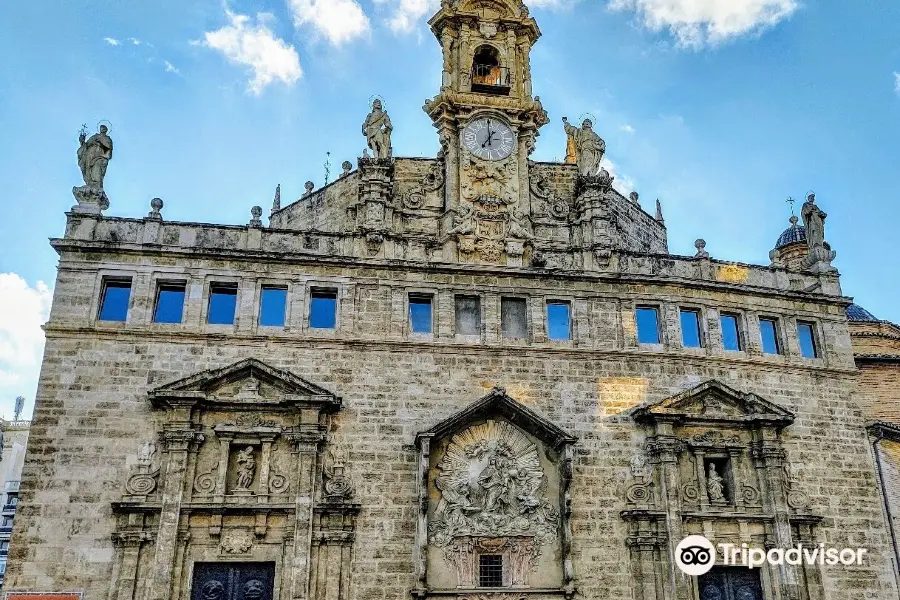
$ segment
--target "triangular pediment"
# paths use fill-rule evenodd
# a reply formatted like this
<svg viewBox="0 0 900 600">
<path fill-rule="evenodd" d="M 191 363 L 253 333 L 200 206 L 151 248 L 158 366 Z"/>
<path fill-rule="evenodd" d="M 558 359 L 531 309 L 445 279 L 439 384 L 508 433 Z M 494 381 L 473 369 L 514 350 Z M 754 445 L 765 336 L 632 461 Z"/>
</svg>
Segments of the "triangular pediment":
<svg viewBox="0 0 900 600">
<path fill-rule="evenodd" d="M 300 402 L 329 405 L 338 410 L 342 400 L 329 391 L 288 371 L 277 369 L 259 360 L 250 358 L 219 369 L 207 370 L 161 386 L 149 392 L 149 397 L 155 406 L 166 407 L 181 401 L 199 400 L 217 403 L 232 404 L 293 404 Z"/>
<path fill-rule="evenodd" d="M 521 404 L 507 394 L 504 388 L 494 387 L 490 393 L 426 431 L 418 434 L 417 441 L 426 438 L 442 439 L 464 429 L 474 423 L 498 417 L 502 417 L 514 425 L 529 433 L 556 451 L 568 444 L 574 444 L 576 438 L 537 413 Z"/>
<path fill-rule="evenodd" d="M 679 421 L 758 422 L 769 422 L 779 426 L 784 426 L 793 422 L 795 416 L 790 411 L 755 394 L 740 392 L 716 380 L 711 380 L 665 399 L 639 406 L 632 411 L 632 415 L 636 420 L 649 421 L 668 419 Z"/>
</svg>

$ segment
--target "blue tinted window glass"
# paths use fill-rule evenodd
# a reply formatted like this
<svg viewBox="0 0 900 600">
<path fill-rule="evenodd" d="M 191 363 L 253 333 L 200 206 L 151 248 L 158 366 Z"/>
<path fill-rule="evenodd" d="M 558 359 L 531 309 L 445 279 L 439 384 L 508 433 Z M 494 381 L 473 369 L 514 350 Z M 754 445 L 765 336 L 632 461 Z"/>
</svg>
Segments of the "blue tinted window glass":
<svg viewBox="0 0 900 600">
<path fill-rule="evenodd" d="M 637 323 L 638 342 L 644 344 L 660 344 L 660 339 L 658 311 L 656 308 L 642 307 L 635 310 L 636 323 Z"/>
<path fill-rule="evenodd" d="M 547 335 L 550 340 L 566 340 L 570 339 L 570 308 L 568 303 L 558 302 L 552 302 L 547 304 Z"/>
<path fill-rule="evenodd" d="M 237 287 L 212 286 L 210 296 L 207 322 L 210 324 L 220 324 L 229 325 L 233 324 L 236 310 Z"/>
<path fill-rule="evenodd" d="M 737 317 L 734 315 L 722 315 L 720 320 L 722 333 L 723 345 L 725 350 L 736 351 L 740 351 L 741 349 Z"/>
<path fill-rule="evenodd" d="M 680 316 L 682 335 L 682 342 L 684 347 L 701 347 L 701 338 L 699 318 L 699 314 L 697 311 L 681 310 Z"/>
<path fill-rule="evenodd" d="M 263 287 L 261 291 L 259 318 L 259 326 L 285 326 L 285 321 L 287 293 L 287 288 L 267 287 Z"/>
<path fill-rule="evenodd" d="M 99 320 L 106 321 L 124 322 L 127 318 L 131 287 L 131 281 L 108 281 L 104 283 L 103 294 L 99 316 Z"/>
<path fill-rule="evenodd" d="M 332 291 L 324 291 L 316 292 L 314 291 L 311 296 L 309 319 L 310 327 L 321 329 L 334 329 L 336 326 L 336 314 L 337 300 L 336 293 Z"/>
<path fill-rule="evenodd" d="M 817 350 L 812 325 L 808 323 L 798 323 L 798 339 L 802 356 L 806 358 L 817 358 Z"/>
<path fill-rule="evenodd" d="M 769 354 L 779 354 L 779 346 L 777 338 L 777 331 L 775 321 L 768 319 L 760 319 L 760 329 L 763 352 Z"/>
<path fill-rule="evenodd" d="M 418 296 L 420 297 L 410 297 L 409 302 L 409 313 L 411 329 L 415 333 L 432 333 L 432 301 L 430 297 Z"/>
<path fill-rule="evenodd" d="M 159 289 L 156 308 L 154 314 L 154 322 L 159 323 L 181 323 L 182 319 L 185 295 L 185 289 L 184 285 L 161 285 Z"/>
</svg>

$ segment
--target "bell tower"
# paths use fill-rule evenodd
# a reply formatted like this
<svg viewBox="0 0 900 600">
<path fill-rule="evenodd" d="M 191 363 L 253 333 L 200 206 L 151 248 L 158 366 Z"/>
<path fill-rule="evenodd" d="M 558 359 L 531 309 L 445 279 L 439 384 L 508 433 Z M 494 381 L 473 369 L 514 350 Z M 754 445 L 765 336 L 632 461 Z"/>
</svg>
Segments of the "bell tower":
<svg viewBox="0 0 900 600">
<path fill-rule="evenodd" d="M 463 262 L 521 265 L 528 260 L 531 237 L 528 157 L 533 152 L 538 131 L 549 120 L 538 98 L 532 96 L 530 51 L 542 33 L 522 0 L 442 0 L 441 8 L 428 23 L 442 46 L 443 64 L 440 92 L 423 107 L 438 130 L 446 173 L 445 214 L 442 223 L 445 257 Z"/>
</svg>

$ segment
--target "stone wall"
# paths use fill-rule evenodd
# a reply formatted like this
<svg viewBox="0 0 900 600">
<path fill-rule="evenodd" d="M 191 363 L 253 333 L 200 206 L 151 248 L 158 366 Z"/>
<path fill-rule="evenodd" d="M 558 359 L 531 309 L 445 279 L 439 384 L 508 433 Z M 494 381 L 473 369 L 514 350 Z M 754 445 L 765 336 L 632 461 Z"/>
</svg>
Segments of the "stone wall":
<svg viewBox="0 0 900 600">
<path fill-rule="evenodd" d="M 165 383 L 252 357 L 300 376 L 342 397 L 343 409 L 335 416 L 331 437 L 349 448 L 348 473 L 355 483 L 359 505 L 349 598 L 402 599 L 416 586 L 413 558 L 417 511 L 415 435 L 468 406 L 498 384 L 512 397 L 577 438 L 572 485 L 572 554 L 577 585 L 584 598 L 630 598 L 637 586 L 626 565 L 625 485 L 631 458 L 643 447 L 645 433 L 626 412 L 634 406 L 667 397 L 711 379 L 760 396 L 796 414 L 796 421 L 782 432 L 783 445 L 813 512 L 823 517 L 816 536 L 831 545 L 870 548 L 866 564 L 858 568 L 822 567 L 822 585 L 827 599 L 895 598 L 897 594 L 889 560 L 890 549 L 862 414 L 853 401 L 855 373 L 844 309 L 848 299 L 801 291 L 805 276 L 705 261 L 628 255 L 616 277 L 595 273 L 348 260 L 295 249 L 290 254 L 261 250 L 273 240 L 303 240 L 275 231 L 164 223 L 162 230 L 181 230 L 172 247 L 142 247 L 152 223 L 112 219 L 91 223 L 72 218 L 69 239 L 55 242 L 62 255 L 39 387 L 8 573 L 7 589 L 84 590 L 86 598 L 107 598 L 116 562 L 111 503 L 118 501 L 141 444 L 156 437 L 160 425 L 149 405 L 147 392 Z M 155 282 L 160 278 L 185 278 L 189 287 L 183 325 L 151 324 Z M 96 321 L 102 276 L 133 276 L 132 302 L 126 324 Z M 216 326 L 203 323 L 209 281 L 230 280 L 240 284 L 236 325 Z M 257 327 L 258 289 L 263 282 L 285 282 L 289 288 L 288 326 L 276 329 Z M 309 287 L 325 284 L 339 288 L 338 330 L 310 330 L 306 318 Z M 503 340 L 499 330 L 499 298 L 504 294 L 528 298 L 530 337 L 522 341 Z M 458 339 L 453 328 L 453 294 L 481 295 L 484 329 L 479 339 Z M 434 294 L 435 330 L 429 339 L 409 334 L 406 300 L 409 292 Z M 659 303 L 662 317 L 663 345 L 638 346 L 633 311 L 635 303 Z M 568 300 L 572 308 L 572 341 L 547 341 L 543 308 L 547 299 Z M 743 313 L 747 352 L 727 353 L 721 347 L 717 310 L 725 308 Z M 701 308 L 706 346 L 700 349 L 681 348 L 677 306 Z M 780 316 L 786 355 L 763 356 L 756 331 L 758 315 Z M 811 360 L 800 357 L 793 321 L 798 317 L 818 323 L 823 357 Z M 201 248 L 201 240 L 214 240 L 232 250 Z"/>
</svg>

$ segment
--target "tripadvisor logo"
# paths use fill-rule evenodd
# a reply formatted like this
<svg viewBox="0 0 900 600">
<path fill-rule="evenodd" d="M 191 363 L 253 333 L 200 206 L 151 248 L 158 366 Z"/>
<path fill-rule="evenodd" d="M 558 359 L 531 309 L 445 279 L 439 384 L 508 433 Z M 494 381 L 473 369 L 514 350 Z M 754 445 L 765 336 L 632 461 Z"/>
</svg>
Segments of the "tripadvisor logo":
<svg viewBox="0 0 900 600">
<path fill-rule="evenodd" d="M 720 561 L 723 566 L 743 566 L 749 569 L 757 568 L 767 563 L 775 566 L 784 564 L 793 565 L 861 565 L 868 549 L 862 548 L 827 548 L 824 544 L 808 547 L 801 544 L 791 548 L 773 548 L 768 550 L 751 547 L 747 544 L 738 545 L 727 543 L 717 544 Z M 683 539 L 676 548 L 675 561 L 681 571 L 688 575 L 698 576 L 709 572 L 717 561 L 716 547 L 706 537 L 699 535 L 692 535 Z"/>
</svg>

